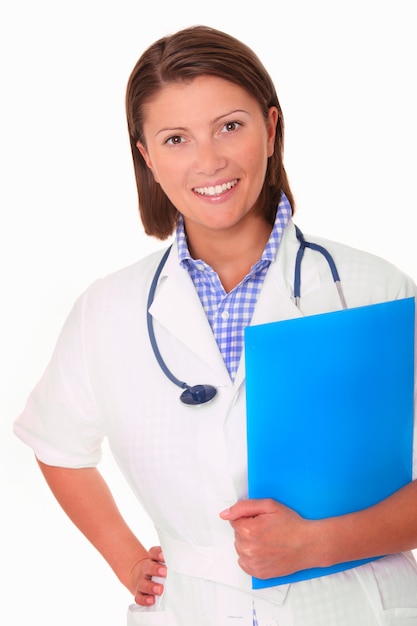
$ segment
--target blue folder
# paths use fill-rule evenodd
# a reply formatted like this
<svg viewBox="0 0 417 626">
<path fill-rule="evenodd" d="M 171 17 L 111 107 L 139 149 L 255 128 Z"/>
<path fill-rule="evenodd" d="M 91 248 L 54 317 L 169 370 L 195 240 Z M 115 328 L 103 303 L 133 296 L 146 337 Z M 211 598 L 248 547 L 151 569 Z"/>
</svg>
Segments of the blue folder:
<svg viewBox="0 0 417 626">
<path fill-rule="evenodd" d="M 314 519 L 340 515 L 362 509 L 377 503 L 412 480 L 413 393 L 414 381 L 414 326 L 415 308 L 414 297 L 390 302 L 248 327 L 245 334 L 249 498 L 273 498 L 292 508 L 305 518 Z M 371 560 L 365 559 L 323 568 L 304 570 L 287 576 L 265 580 L 253 578 L 253 588 L 257 589 L 321 576 L 353 567 Z"/>
</svg>

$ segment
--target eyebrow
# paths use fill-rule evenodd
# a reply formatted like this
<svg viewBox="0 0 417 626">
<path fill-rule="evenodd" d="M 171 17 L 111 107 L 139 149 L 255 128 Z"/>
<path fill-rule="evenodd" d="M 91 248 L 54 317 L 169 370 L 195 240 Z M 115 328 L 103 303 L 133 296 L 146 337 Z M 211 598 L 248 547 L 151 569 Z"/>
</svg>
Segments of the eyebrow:
<svg viewBox="0 0 417 626">
<path fill-rule="evenodd" d="M 211 122 L 214 123 L 215 123 L 219 121 L 223 118 L 225 117 L 229 117 L 237 114 L 242 113 L 249 115 L 249 113 L 247 110 L 241 109 L 236 109 L 238 110 L 233 110 L 217 117 Z"/>
<path fill-rule="evenodd" d="M 213 119 L 210 123 L 214 124 L 220 121 L 221 119 L 229 117 L 233 115 L 239 114 L 241 113 L 249 115 L 249 111 L 242 109 L 237 109 L 220 115 Z M 176 126 L 172 127 L 166 127 L 162 128 L 155 133 L 155 138 L 161 133 L 166 133 L 164 132 L 173 133 L 178 133 L 187 131 L 187 127 Z"/>
<path fill-rule="evenodd" d="M 186 128 L 184 127 L 165 127 L 159 130 L 155 133 L 155 137 L 156 137 L 161 133 L 166 133 L 164 132 L 173 133 L 182 132 L 186 131 Z"/>
</svg>

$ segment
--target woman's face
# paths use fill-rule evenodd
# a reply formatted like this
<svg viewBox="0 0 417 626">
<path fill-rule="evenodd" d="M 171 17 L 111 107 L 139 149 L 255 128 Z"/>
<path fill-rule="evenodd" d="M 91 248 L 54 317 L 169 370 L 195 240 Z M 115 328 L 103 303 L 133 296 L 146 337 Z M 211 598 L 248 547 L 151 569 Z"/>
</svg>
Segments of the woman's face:
<svg viewBox="0 0 417 626">
<path fill-rule="evenodd" d="M 156 180 L 176 208 L 184 217 L 188 237 L 208 232 L 250 226 L 253 219 L 259 219 L 256 205 L 264 182 L 268 157 L 273 155 L 275 132 L 278 115 L 276 107 L 271 107 L 266 121 L 257 101 L 244 89 L 226 80 L 210 76 L 199 76 L 189 83 L 172 83 L 163 88 L 144 108 L 144 144 L 138 142 L 137 146 Z"/>
</svg>

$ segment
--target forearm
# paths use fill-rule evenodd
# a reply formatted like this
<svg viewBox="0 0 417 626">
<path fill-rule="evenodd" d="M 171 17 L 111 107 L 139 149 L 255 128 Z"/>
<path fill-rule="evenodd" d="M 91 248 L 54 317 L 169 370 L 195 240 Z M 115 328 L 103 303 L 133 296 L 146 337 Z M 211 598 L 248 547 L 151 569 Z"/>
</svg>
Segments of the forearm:
<svg viewBox="0 0 417 626">
<path fill-rule="evenodd" d="M 319 565 L 326 566 L 341 562 L 391 554 L 411 550 L 417 548 L 417 481 L 414 481 L 385 500 L 370 508 L 350 514 L 326 519 L 318 522 L 315 529 L 315 535 L 319 538 L 316 543 L 321 554 Z"/>
<path fill-rule="evenodd" d="M 37 460 L 42 472 L 49 486 L 62 508 L 72 521 L 104 558 L 108 563 L 122 583 L 134 594 L 136 590 L 134 570 L 138 562 L 147 557 L 148 553 L 132 532 L 121 515 L 110 491 L 106 483 L 97 469 L 93 468 L 77 469 L 71 469 L 46 465 Z"/>
</svg>

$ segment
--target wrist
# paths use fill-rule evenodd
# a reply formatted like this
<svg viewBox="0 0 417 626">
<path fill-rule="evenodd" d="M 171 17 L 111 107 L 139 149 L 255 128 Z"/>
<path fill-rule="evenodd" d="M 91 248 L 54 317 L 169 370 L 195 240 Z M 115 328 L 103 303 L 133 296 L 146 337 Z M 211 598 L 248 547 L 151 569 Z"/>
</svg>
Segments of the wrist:
<svg viewBox="0 0 417 626">
<path fill-rule="evenodd" d="M 338 554 L 341 542 L 341 538 L 335 530 L 334 518 L 327 518 L 320 520 L 311 520 L 310 525 L 311 558 L 312 562 L 311 567 L 328 567 L 333 565 L 338 562 Z"/>
</svg>

